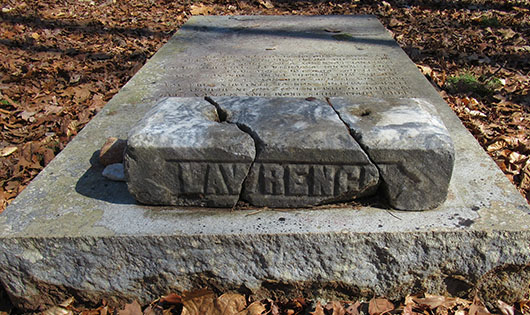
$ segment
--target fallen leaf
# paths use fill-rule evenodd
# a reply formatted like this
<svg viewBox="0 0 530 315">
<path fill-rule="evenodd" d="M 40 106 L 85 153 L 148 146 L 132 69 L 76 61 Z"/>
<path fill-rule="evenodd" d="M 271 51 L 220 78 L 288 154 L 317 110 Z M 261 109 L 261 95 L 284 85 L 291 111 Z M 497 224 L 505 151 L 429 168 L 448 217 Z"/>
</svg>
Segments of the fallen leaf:
<svg viewBox="0 0 530 315">
<path fill-rule="evenodd" d="M 491 314 L 478 298 L 476 295 L 473 301 L 473 302 L 469 308 L 468 314 L 471 315 L 482 315 Z"/>
<path fill-rule="evenodd" d="M 71 297 L 67 299 L 66 300 L 59 304 L 59 306 L 66 308 L 70 306 L 74 303 L 74 297 Z"/>
<path fill-rule="evenodd" d="M 136 300 L 131 303 L 125 305 L 124 309 L 118 311 L 118 315 L 143 315 L 140 304 L 139 304 Z"/>
<path fill-rule="evenodd" d="M 83 102 L 87 100 L 90 97 L 91 93 L 89 89 L 85 86 L 80 86 L 75 89 L 75 93 L 74 98 L 77 102 Z"/>
<path fill-rule="evenodd" d="M 389 26 L 392 27 L 401 26 L 402 24 L 402 22 L 394 18 L 392 18 L 389 23 Z"/>
<path fill-rule="evenodd" d="M 325 309 L 329 311 L 330 310 L 332 311 L 332 315 L 345 315 L 346 313 L 346 311 L 341 303 L 337 301 L 330 301 L 332 302 L 328 302 L 325 308 Z"/>
<path fill-rule="evenodd" d="M 268 9 L 270 9 L 274 8 L 274 6 L 270 0 L 260 0 L 259 3 L 264 7 Z"/>
<path fill-rule="evenodd" d="M 510 39 L 514 37 L 514 36 L 518 34 L 511 29 L 512 28 L 509 28 L 505 29 L 500 29 L 499 32 L 500 33 L 503 35 L 504 39 Z"/>
<path fill-rule="evenodd" d="M 174 293 L 171 293 L 167 295 L 162 297 L 160 300 L 160 302 L 164 303 L 173 304 L 180 304 L 182 303 L 182 299 L 181 296 Z M 108 138 L 107 140 L 106 144 L 108 142 Z M 116 139 L 117 141 L 117 138 Z"/>
<path fill-rule="evenodd" d="M 514 315 L 515 313 L 515 309 L 514 307 L 509 305 L 501 300 L 498 300 L 497 303 L 499 310 L 505 315 Z"/>
<path fill-rule="evenodd" d="M 32 122 L 35 120 L 33 117 L 36 113 L 35 111 L 29 111 L 25 110 L 18 114 L 19 118 L 20 116 L 23 120 L 27 121 Z"/>
<path fill-rule="evenodd" d="M 199 5 L 192 5 L 190 8 L 190 13 L 193 15 L 207 15 L 213 12 L 213 7 L 202 4 L 197 4 Z"/>
<path fill-rule="evenodd" d="M 226 293 L 217 298 L 218 310 L 223 314 L 235 314 L 244 310 L 246 306 L 246 301 L 244 296 L 240 294 Z"/>
<path fill-rule="evenodd" d="M 362 304 L 358 301 L 355 302 L 355 303 L 351 305 L 346 308 L 346 311 L 348 315 L 359 315 L 359 308 L 361 305 Z"/>
<path fill-rule="evenodd" d="M 35 32 L 34 31 L 31 35 L 32 38 L 36 40 L 38 40 L 40 37 L 41 36 L 37 33 Z"/>
<path fill-rule="evenodd" d="M 377 315 L 386 313 L 391 311 L 394 309 L 394 305 L 389 301 L 387 299 L 381 298 L 374 298 L 370 300 L 369 305 L 368 311 L 370 315 Z"/>
<path fill-rule="evenodd" d="M 9 147 L 5 147 L 1 149 L 0 150 L 0 156 L 4 157 L 8 156 L 12 154 L 18 150 L 18 147 L 14 146 L 7 146 Z"/>
<path fill-rule="evenodd" d="M 486 150 L 489 152 L 492 152 L 501 150 L 505 148 L 506 148 L 507 144 L 506 141 L 502 140 L 501 141 L 497 141 L 492 144 L 488 146 Z"/>
<path fill-rule="evenodd" d="M 182 315 L 192 315 L 213 314 L 217 313 L 213 313 L 215 309 L 215 302 L 216 298 L 215 294 L 211 291 L 207 289 L 196 290 L 198 291 L 186 292 L 182 293 L 182 302 L 183 306 Z"/>
<path fill-rule="evenodd" d="M 238 313 L 237 315 L 263 315 L 266 310 L 266 309 L 262 303 L 258 301 L 254 301 L 256 302 L 251 303 L 246 309 Z"/>
<path fill-rule="evenodd" d="M 525 163 L 528 158 L 526 156 L 514 151 L 510 153 L 510 154 L 508 157 L 510 163 L 517 164 Z"/>
<path fill-rule="evenodd" d="M 320 302 L 317 302 L 317 304 L 315 308 L 315 311 L 309 313 L 312 315 L 325 315 L 324 311 Z"/>
<path fill-rule="evenodd" d="M 417 66 L 423 74 L 427 76 L 432 77 L 432 73 L 433 71 L 429 66 L 421 65 L 417 65 Z"/>
<path fill-rule="evenodd" d="M 42 315 L 73 315 L 73 311 L 69 310 L 59 306 L 54 306 L 42 312 Z"/>
</svg>

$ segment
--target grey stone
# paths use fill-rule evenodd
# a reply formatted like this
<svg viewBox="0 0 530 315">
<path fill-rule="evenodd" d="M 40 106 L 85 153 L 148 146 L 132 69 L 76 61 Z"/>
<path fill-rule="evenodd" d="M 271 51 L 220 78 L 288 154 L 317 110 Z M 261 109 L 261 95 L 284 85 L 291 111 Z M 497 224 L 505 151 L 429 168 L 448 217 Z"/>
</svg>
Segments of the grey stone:
<svg viewBox="0 0 530 315">
<path fill-rule="evenodd" d="M 501 267 L 510 264 L 524 270 L 530 259 L 530 207 L 425 78 L 373 16 L 252 16 L 246 17 L 210 16 L 193 18 L 146 63 L 125 86 L 10 205 L 0 216 L 0 281 L 16 305 L 28 309 L 36 309 L 43 304 L 56 304 L 75 294 L 77 300 L 98 303 L 104 298 L 112 303 L 134 299 L 143 304 L 171 291 L 179 292 L 207 286 L 221 291 L 242 289 L 262 296 L 354 299 L 359 296 L 381 295 L 398 300 L 411 292 L 425 291 L 434 294 L 467 294 L 486 275 L 491 280 Z M 126 138 L 128 130 L 155 105 L 161 95 L 200 97 L 246 95 L 270 97 L 284 96 L 308 97 L 361 95 L 384 98 L 396 96 L 424 98 L 434 105 L 454 141 L 455 164 L 446 201 L 434 210 L 420 212 L 387 210 L 371 204 L 355 207 L 348 204 L 286 211 L 249 209 L 238 211 L 147 206 L 136 203 L 125 183 L 109 181 L 101 175 L 103 168 L 95 154 L 109 135 Z M 504 277 L 499 273 L 496 279 L 515 291 L 528 290 L 515 276 Z M 347 41 L 336 41 L 324 28 L 337 28 L 353 36 Z M 499 295 L 489 289 L 487 296 L 492 299 Z"/>
<path fill-rule="evenodd" d="M 230 97 L 212 97 L 213 102 L 226 116 L 226 121 L 236 124 L 253 136 L 257 147 L 256 158 L 244 185 L 243 200 L 255 206 L 284 207 L 301 207 L 336 201 L 346 201 L 374 193 L 378 186 L 379 178 L 378 171 L 350 134 L 331 107 L 324 100 L 296 98 Z"/>
<path fill-rule="evenodd" d="M 378 98 L 356 97 L 348 98 L 331 98 L 330 102 L 342 119 L 349 127 L 356 138 L 379 169 L 383 184 L 383 188 L 392 207 L 403 210 L 421 210 L 430 209 L 440 206 L 446 199 L 454 164 L 455 154 L 452 140 L 444 124 L 435 114 L 435 107 L 425 99 L 407 98 L 388 100 Z"/>
<path fill-rule="evenodd" d="M 146 204 L 195 206 L 232 207 L 237 203 L 243 184 L 255 155 L 255 147 L 253 139 L 235 125 L 220 122 L 216 108 L 203 98 L 168 98 L 160 102 L 141 120 L 129 132 L 127 149 L 125 155 L 125 169 L 129 192 L 140 202 Z"/>
<path fill-rule="evenodd" d="M 117 181 L 125 181 L 125 179 L 124 168 L 123 163 L 116 163 L 108 165 L 103 169 L 102 176 L 110 180 Z"/>
</svg>

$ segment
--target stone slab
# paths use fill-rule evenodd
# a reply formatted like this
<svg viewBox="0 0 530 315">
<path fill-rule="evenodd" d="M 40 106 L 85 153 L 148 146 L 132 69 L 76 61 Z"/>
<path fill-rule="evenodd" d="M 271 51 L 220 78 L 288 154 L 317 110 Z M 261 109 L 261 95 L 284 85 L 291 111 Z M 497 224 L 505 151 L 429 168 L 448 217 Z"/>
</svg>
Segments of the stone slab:
<svg viewBox="0 0 530 315">
<path fill-rule="evenodd" d="M 391 206 L 397 209 L 406 210 L 421 210 L 430 209 L 440 206 L 446 199 L 454 163 L 454 151 L 453 142 L 444 124 L 435 114 L 435 107 L 427 101 L 415 98 L 394 99 L 390 101 L 378 98 L 358 97 L 347 98 L 330 98 L 329 102 L 348 126 L 356 138 L 379 169 L 385 193 Z"/>
<path fill-rule="evenodd" d="M 466 295 L 476 282 L 480 294 L 488 294 L 493 299 L 502 295 L 503 287 L 519 294 L 527 289 L 521 283 L 530 260 L 530 209 L 525 201 L 377 20 L 369 16 L 238 16 L 194 17 L 162 48 L 148 62 L 52 162 L 37 177 L 0 216 L 0 281 L 17 306 L 35 310 L 42 304 L 56 303 L 74 294 L 78 300 L 98 302 L 104 297 L 112 302 L 134 297 L 144 304 L 164 293 L 208 286 L 217 290 L 242 289 L 261 295 L 295 297 L 301 295 L 326 299 L 381 295 L 397 299 L 411 292 L 449 293 Z M 251 96 L 328 97 L 369 96 L 384 98 L 395 97 L 421 97 L 432 103 L 449 131 L 455 147 L 455 164 L 446 202 L 436 209 L 421 212 L 395 211 L 372 206 L 354 207 L 349 205 L 280 211 L 270 209 L 231 211 L 145 206 L 136 203 L 124 183 L 109 181 L 102 176 L 97 152 L 109 136 L 125 139 L 129 130 L 163 96 Z M 341 29 L 351 40 L 338 40 L 324 29 Z"/>
<path fill-rule="evenodd" d="M 234 207 L 238 200 L 244 181 L 255 158 L 255 145 L 251 136 L 241 130 L 235 125 L 220 122 L 216 107 L 203 98 L 166 98 L 160 102 L 129 131 L 124 161 L 128 190 L 142 204 L 161 205 Z"/>
</svg>

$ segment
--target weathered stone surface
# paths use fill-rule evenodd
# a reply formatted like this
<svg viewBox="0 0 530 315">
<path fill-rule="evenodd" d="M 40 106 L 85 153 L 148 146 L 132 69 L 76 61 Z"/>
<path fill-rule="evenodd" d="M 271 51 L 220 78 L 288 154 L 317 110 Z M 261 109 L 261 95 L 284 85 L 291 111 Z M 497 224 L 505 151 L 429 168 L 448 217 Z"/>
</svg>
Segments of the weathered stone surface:
<svg viewBox="0 0 530 315">
<path fill-rule="evenodd" d="M 243 182 L 255 156 L 255 147 L 253 139 L 235 125 L 220 122 L 216 108 L 202 98 L 168 98 L 157 104 L 129 133 L 128 142 L 125 158 L 125 170 L 129 192 L 141 203 L 166 205 L 232 207 L 237 203 Z"/>
<path fill-rule="evenodd" d="M 403 210 L 422 210 L 435 208 L 445 201 L 453 169 L 455 156 L 453 144 L 449 133 L 441 120 L 433 113 L 437 110 L 425 99 L 406 98 L 390 100 L 362 97 L 350 98 L 331 98 L 329 101 L 350 129 L 380 171 L 383 186 L 389 202 L 392 207 Z"/>
<path fill-rule="evenodd" d="M 379 176 L 376 168 L 349 133 L 335 112 L 324 100 L 296 98 L 230 97 L 213 97 L 212 101 L 226 116 L 226 121 L 236 124 L 253 136 L 257 146 L 257 156 L 244 185 L 243 200 L 255 206 L 286 207 L 300 207 L 335 201 L 344 201 L 374 193 L 378 186 Z"/>
<path fill-rule="evenodd" d="M 0 281 L 17 306 L 37 309 L 40 304 L 56 304 L 73 295 L 80 301 L 137 299 L 141 303 L 147 303 L 164 294 L 208 286 L 219 290 L 240 289 L 283 297 L 309 296 L 326 299 L 337 297 L 349 300 L 361 295 L 381 295 L 398 299 L 414 290 L 438 294 L 465 294 L 486 275 L 498 279 L 507 288 L 524 288 L 516 276 L 503 277 L 498 268 L 511 263 L 524 271 L 530 260 L 530 210 L 526 202 L 464 127 L 452 111 L 374 17 L 342 16 L 253 16 L 245 17 L 210 16 L 192 18 L 146 64 L 75 138 L 39 175 L 0 216 Z M 447 200 L 434 210 L 420 212 L 387 210 L 371 205 L 354 208 L 349 206 L 285 211 L 252 209 L 237 211 L 146 206 L 136 203 L 125 183 L 109 181 L 100 175 L 103 169 L 95 154 L 109 135 L 124 139 L 132 126 L 164 95 L 202 97 L 209 95 L 248 95 L 275 97 L 279 93 L 292 93 L 299 97 L 364 95 L 384 98 L 393 96 L 426 98 L 433 104 L 449 131 L 455 147 L 455 164 Z M 351 41 L 337 41 L 324 28 L 338 28 L 352 36 Z M 486 289 L 488 297 L 495 299 L 495 290 Z"/>
</svg>

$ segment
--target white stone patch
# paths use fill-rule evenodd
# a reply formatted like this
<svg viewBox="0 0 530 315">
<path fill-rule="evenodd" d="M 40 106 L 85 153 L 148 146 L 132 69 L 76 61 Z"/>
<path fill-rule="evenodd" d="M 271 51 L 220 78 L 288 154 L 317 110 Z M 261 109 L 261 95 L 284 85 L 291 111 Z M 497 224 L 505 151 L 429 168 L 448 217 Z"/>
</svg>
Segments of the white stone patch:
<svg viewBox="0 0 530 315">
<path fill-rule="evenodd" d="M 125 181 L 125 179 L 124 168 L 123 163 L 117 163 L 109 165 L 103 170 L 102 175 L 106 178 L 113 181 Z"/>
</svg>

